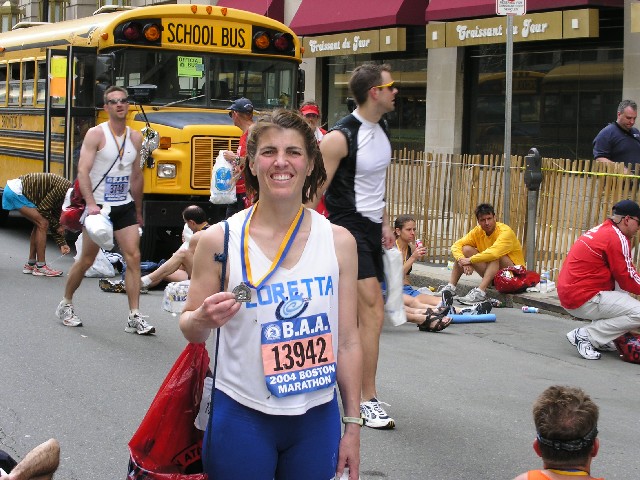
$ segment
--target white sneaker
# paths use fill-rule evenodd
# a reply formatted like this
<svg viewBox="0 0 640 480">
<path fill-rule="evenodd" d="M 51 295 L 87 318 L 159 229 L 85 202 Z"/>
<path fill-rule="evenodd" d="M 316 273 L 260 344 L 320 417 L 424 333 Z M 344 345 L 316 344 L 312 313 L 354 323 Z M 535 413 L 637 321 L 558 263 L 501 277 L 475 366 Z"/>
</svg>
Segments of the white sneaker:
<svg viewBox="0 0 640 480">
<path fill-rule="evenodd" d="M 448 291 L 452 293 L 455 298 L 456 294 L 456 287 L 450 284 L 443 284 L 438 286 L 438 287 L 434 293 L 436 294 L 440 294 L 444 291 Z"/>
<path fill-rule="evenodd" d="M 64 301 L 61 301 L 57 308 L 55 313 L 57 317 L 61 320 L 65 326 L 74 327 L 78 327 L 82 326 L 82 323 L 78 316 L 75 314 L 73 305 L 64 303 Z"/>
<path fill-rule="evenodd" d="M 490 313 L 493 307 L 492 302 L 488 300 L 479 303 L 471 307 L 466 307 L 459 310 L 458 311 L 459 314 L 474 315 L 482 315 Z"/>
<path fill-rule="evenodd" d="M 155 333 L 155 327 L 150 325 L 146 322 L 145 318 L 148 318 L 148 316 L 144 316 L 138 313 L 133 314 L 131 312 L 128 317 L 127 326 L 125 329 L 125 332 L 130 333 L 136 333 L 140 335 L 147 335 Z"/>
<path fill-rule="evenodd" d="M 488 299 L 486 293 L 476 287 L 468 292 L 468 294 L 462 297 L 458 297 L 458 301 L 462 304 L 469 305 L 474 305 L 483 302 Z"/>
<path fill-rule="evenodd" d="M 569 342 L 577 348 L 579 354 L 584 358 L 590 360 L 595 360 L 600 359 L 601 355 L 593 346 L 588 337 L 586 330 L 582 327 L 573 330 L 566 335 Z"/>
<path fill-rule="evenodd" d="M 392 429 L 396 426 L 394 420 L 387 415 L 386 411 L 382 408 L 381 404 L 389 406 L 389 405 L 383 402 L 379 402 L 375 397 L 369 401 L 360 403 L 360 411 L 364 421 L 364 425 L 371 428 L 380 429 Z"/>
</svg>

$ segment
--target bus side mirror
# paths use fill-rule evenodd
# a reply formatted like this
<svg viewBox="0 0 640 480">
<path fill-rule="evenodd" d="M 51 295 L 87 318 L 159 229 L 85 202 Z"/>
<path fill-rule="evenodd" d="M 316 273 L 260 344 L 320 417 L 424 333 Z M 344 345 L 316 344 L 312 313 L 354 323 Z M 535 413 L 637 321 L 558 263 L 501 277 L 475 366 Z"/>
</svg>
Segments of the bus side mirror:
<svg viewBox="0 0 640 480">
<path fill-rule="evenodd" d="M 298 68 L 298 74 L 297 97 L 298 106 L 302 104 L 304 102 L 305 80 L 305 71 L 300 68 Z"/>
<path fill-rule="evenodd" d="M 529 191 L 535 191 L 539 190 L 542 181 L 541 160 L 541 156 L 536 148 L 531 148 L 528 155 L 525 158 L 525 166 L 524 181 Z"/>
</svg>

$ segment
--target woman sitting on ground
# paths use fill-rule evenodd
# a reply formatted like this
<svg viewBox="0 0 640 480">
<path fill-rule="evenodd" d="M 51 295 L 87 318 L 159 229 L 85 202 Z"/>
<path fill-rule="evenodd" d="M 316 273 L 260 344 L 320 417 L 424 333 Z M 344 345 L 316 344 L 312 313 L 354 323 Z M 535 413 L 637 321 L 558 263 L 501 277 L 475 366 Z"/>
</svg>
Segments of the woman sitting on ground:
<svg viewBox="0 0 640 480">
<path fill-rule="evenodd" d="M 451 319 L 445 316 L 449 313 L 480 314 L 489 313 L 493 306 L 489 301 L 483 302 L 472 307 L 458 310 L 453 307 L 453 293 L 449 291 L 443 291 L 441 296 L 422 293 L 411 284 L 410 275 L 414 262 L 426 254 L 426 247 L 416 245 L 416 221 L 411 215 L 399 215 L 394 222 L 394 231 L 396 238 L 396 246 L 401 253 L 404 263 L 404 277 L 403 298 L 407 320 L 412 323 L 418 324 L 419 328 L 424 331 L 441 331 L 451 323 Z"/>
</svg>

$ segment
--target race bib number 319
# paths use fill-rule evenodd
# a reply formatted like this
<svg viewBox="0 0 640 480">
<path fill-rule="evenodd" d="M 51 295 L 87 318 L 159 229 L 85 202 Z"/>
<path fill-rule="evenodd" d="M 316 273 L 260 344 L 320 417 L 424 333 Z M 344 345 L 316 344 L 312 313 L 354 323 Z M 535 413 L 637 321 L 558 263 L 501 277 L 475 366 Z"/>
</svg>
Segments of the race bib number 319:
<svg viewBox="0 0 640 480">
<path fill-rule="evenodd" d="M 333 386 L 336 380 L 336 364 L 333 350 L 331 329 L 326 313 L 312 316 L 263 324 L 261 337 L 263 364 L 267 387 L 271 393 L 277 397 L 282 397 L 309 392 Z"/>
</svg>

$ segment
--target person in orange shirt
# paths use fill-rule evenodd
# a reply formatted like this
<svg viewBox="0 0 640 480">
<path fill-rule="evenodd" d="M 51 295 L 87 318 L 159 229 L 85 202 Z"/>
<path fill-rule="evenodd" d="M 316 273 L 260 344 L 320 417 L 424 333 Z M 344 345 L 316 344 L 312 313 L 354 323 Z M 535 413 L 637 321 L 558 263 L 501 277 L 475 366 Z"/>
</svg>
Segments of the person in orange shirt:
<svg viewBox="0 0 640 480">
<path fill-rule="evenodd" d="M 532 448 L 543 461 L 543 469 L 529 471 L 518 476 L 513 480 L 567 480 L 572 477 L 587 480 L 604 480 L 592 477 L 590 473 L 592 460 L 598 454 L 599 444 L 597 424 L 599 413 L 598 407 L 584 391 L 579 388 L 555 385 L 548 388 L 538 397 L 533 407 L 533 418 L 537 433 Z"/>
</svg>

